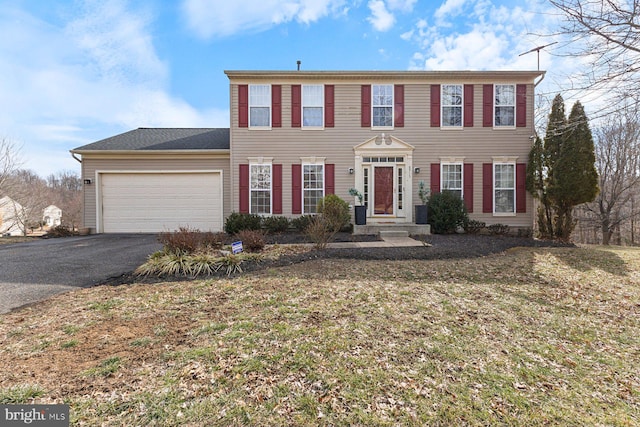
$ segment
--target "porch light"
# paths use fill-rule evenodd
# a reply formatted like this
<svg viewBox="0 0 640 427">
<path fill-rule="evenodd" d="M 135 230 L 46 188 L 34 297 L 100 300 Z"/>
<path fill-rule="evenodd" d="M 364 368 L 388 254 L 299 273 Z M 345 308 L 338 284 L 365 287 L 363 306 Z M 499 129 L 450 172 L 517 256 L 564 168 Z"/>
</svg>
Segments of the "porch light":
<svg viewBox="0 0 640 427">
<path fill-rule="evenodd" d="M 415 167 L 414 169 L 414 173 L 417 174 L 421 173 L 420 172 L 420 168 L 419 167 Z"/>
<path fill-rule="evenodd" d="M 350 174 L 354 174 L 354 168 L 350 167 L 349 169 L 348 167 L 348 173 Z"/>
<path fill-rule="evenodd" d="M 84 181 L 83 181 L 85 185 L 89 185 L 92 184 L 92 180 L 90 178 L 88 179 L 84 179 Z"/>
</svg>

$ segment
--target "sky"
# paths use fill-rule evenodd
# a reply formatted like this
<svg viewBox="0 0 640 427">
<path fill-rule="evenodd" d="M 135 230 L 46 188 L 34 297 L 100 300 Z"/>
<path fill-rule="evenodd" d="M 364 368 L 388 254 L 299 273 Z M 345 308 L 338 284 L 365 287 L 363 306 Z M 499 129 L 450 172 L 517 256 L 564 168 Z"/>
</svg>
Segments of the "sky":
<svg viewBox="0 0 640 427">
<path fill-rule="evenodd" d="M 43 177 L 63 171 L 80 171 L 80 166 L 68 150 L 139 127 L 229 127 L 229 82 L 223 70 L 294 70 L 299 59 L 303 70 L 538 70 L 538 54 L 520 54 L 557 40 L 546 35 L 552 34 L 560 19 L 555 10 L 542 0 L 139 0 L 0 0 L 0 137 L 20 147 L 19 155 L 23 168 L 32 170 Z M 548 73 L 536 93 L 549 100 L 566 86 L 568 70 L 577 64 L 553 53 L 559 44 L 540 51 L 540 68 Z"/>
</svg>

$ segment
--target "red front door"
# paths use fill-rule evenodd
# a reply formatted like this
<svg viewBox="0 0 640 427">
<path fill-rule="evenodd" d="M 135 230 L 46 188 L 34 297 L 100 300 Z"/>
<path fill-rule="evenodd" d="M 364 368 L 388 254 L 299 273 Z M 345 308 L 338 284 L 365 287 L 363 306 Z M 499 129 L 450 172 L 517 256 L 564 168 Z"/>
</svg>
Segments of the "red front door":
<svg viewBox="0 0 640 427">
<path fill-rule="evenodd" d="M 393 193 L 394 184 L 393 186 L 394 167 L 374 167 L 374 215 L 393 215 L 394 212 Z"/>
</svg>

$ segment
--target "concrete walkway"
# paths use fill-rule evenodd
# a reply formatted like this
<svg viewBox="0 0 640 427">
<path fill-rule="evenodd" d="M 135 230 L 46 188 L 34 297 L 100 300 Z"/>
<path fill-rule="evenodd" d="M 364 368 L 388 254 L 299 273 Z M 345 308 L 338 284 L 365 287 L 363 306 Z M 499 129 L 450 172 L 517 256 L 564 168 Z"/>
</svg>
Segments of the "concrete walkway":
<svg viewBox="0 0 640 427">
<path fill-rule="evenodd" d="M 416 240 L 409 237 L 402 237 L 382 236 L 383 240 L 370 242 L 343 242 L 329 243 L 326 247 L 333 248 L 368 248 L 401 247 L 414 247 L 431 246 L 427 243 Z"/>
</svg>

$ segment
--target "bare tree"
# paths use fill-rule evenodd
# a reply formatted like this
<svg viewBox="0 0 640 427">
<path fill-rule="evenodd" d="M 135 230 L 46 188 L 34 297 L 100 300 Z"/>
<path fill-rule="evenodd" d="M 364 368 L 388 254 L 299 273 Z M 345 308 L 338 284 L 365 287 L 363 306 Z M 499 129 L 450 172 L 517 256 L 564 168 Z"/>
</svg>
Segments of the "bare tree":
<svg viewBox="0 0 640 427">
<path fill-rule="evenodd" d="M 56 174 L 52 174 L 47 177 L 47 185 L 51 191 L 53 199 L 53 203 L 62 209 L 62 222 L 72 230 L 80 226 L 82 207 L 82 183 L 78 174 L 72 171 L 61 171 Z"/>
<path fill-rule="evenodd" d="M 636 201 L 640 191 L 640 115 L 633 107 L 624 111 L 610 116 L 605 125 L 596 131 L 596 166 L 599 176 L 600 192 L 594 202 L 585 205 L 582 210 L 585 221 L 590 221 L 602 234 L 602 243 L 607 246 L 614 235 L 618 235 L 617 243 L 621 242 L 620 229 L 629 223 L 632 227 L 632 233 L 635 219 L 640 216 L 640 207 Z"/>
<path fill-rule="evenodd" d="M 3 137 L 0 141 L 0 197 L 6 196 L 10 195 L 9 183 L 9 179 L 21 165 L 19 153 L 19 149 L 15 143 Z"/>
<path fill-rule="evenodd" d="M 569 40 L 563 48 L 568 49 L 570 55 L 585 58 L 591 63 L 591 67 L 586 66 L 577 78 L 574 89 L 587 89 L 616 97 L 609 104 L 613 110 L 620 106 L 618 100 L 623 99 L 629 100 L 633 98 L 633 104 L 639 103 L 640 71 L 640 0 L 548 0 L 563 14 L 565 20 L 557 36 L 563 36 Z"/>
<path fill-rule="evenodd" d="M 9 196 L 14 202 L 15 209 L 13 218 L 18 224 L 24 235 L 26 235 L 29 229 L 34 229 L 40 226 L 42 219 L 43 210 L 49 204 L 50 198 L 50 192 L 46 185 L 45 181 L 32 171 L 26 170 L 18 170 L 6 179 L 7 185 L 10 190 Z"/>
</svg>

